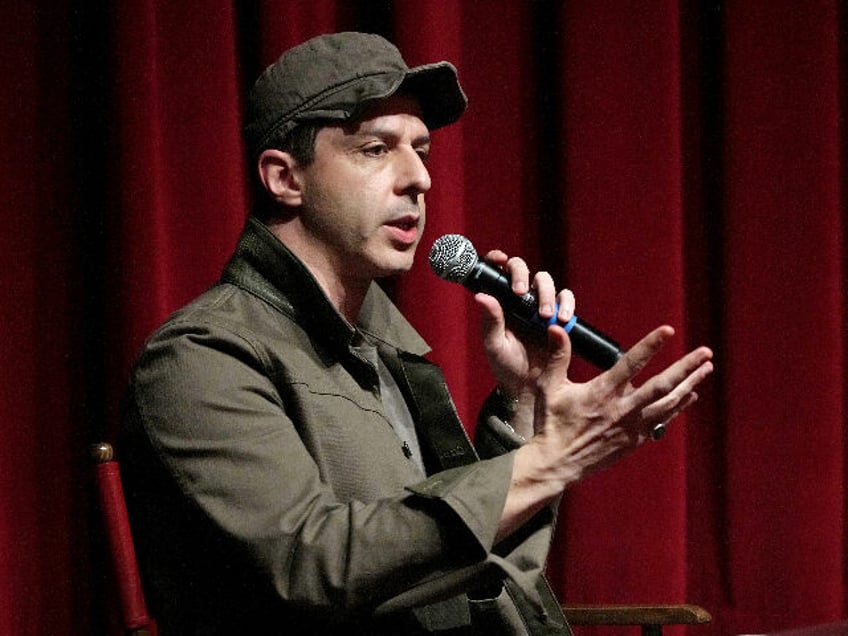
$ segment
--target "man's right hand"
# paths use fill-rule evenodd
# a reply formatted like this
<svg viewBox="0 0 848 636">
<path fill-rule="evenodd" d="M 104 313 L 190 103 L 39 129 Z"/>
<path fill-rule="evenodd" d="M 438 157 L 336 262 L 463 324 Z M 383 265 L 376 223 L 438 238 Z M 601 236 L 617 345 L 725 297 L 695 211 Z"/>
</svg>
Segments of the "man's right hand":
<svg viewBox="0 0 848 636">
<path fill-rule="evenodd" d="M 636 388 L 632 382 L 675 333 L 670 326 L 661 326 L 649 333 L 626 353 L 613 367 L 585 383 L 572 383 L 567 376 L 571 353 L 567 334 L 560 326 L 548 327 L 548 360 L 536 384 L 534 423 L 535 435 L 517 452 L 513 472 L 513 484 L 507 499 L 498 538 L 505 537 L 526 521 L 542 507 L 557 497 L 572 483 L 610 466 L 646 441 L 657 424 L 668 422 L 697 400 L 696 388 L 713 370 L 711 349 L 704 347 L 696 348 Z"/>
</svg>

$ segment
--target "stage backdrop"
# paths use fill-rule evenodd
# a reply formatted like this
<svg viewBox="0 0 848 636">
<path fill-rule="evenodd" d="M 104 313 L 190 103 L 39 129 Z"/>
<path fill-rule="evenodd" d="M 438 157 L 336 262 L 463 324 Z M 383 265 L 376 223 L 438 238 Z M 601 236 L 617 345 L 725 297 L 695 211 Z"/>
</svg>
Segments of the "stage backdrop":
<svg viewBox="0 0 848 636">
<path fill-rule="evenodd" d="M 198 2 L 27 0 L 2 3 L 0 118 L 2 129 L 2 350 L 0 354 L 0 634 L 101 634 L 109 592 L 100 555 L 85 455 L 88 442 L 113 435 L 128 368 L 147 334 L 170 312 L 214 282 L 232 247 L 249 209 L 239 129 L 243 95 L 255 76 L 285 48 L 318 33 L 355 28 L 392 37 L 413 64 L 448 58 L 457 65 L 471 105 L 462 123 L 435 134 L 428 225 L 414 272 L 388 288 L 432 344 L 469 430 L 482 397 L 491 389 L 477 336 L 477 317 L 465 291 L 435 278 L 425 262 L 430 243 L 444 232 L 463 232 L 482 250 L 499 247 L 551 272 L 577 293 L 579 313 L 628 345 L 659 323 L 671 322 L 678 334 L 664 361 L 702 342 L 715 348 L 717 369 L 698 403 L 664 438 L 613 469 L 573 488 L 564 499 L 549 571 L 556 592 L 568 602 L 694 602 L 708 608 L 715 620 L 688 633 L 730 635 L 833 621 L 846 616 L 845 330 L 846 326 L 845 100 L 846 22 L 838 0 L 656 0 L 339 2 Z M 591 370 L 575 362 L 574 377 L 586 378 Z"/>
</svg>

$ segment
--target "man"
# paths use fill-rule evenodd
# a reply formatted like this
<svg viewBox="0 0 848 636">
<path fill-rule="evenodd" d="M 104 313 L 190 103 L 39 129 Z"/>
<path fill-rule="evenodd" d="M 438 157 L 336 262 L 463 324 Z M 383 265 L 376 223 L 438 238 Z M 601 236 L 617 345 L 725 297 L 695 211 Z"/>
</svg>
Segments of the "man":
<svg viewBox="0 0 848 636">
<path fill-rule="evenodd" d="M 409 270 L 424 226 L 431 131 L 458 119 L 466 102 L 453 67 L 446 62 L 409 69 L 394 46 L 375 35 L 344 33 L 318 37 L 287 52 L 259 78 L 247 102 L 245 139 L 256 184 L 255 209 L 219 284 L 170 318 L 149 340 L 133 372 L 120 448 L 146 591 L 164 634 L 568 634 L 568 628 L 542 575 L 558 498 L 569 484 L 609 465 L 645 440 L 655 425 L 669 421 L 695 399 L 694 387 L 711 371 L 710 350 L 700 347 L 636 389 L 629 382 L 673 333 L 669 327 L 658 328 L 634 347 L 615 367 L 584 385 L 567 380 L 571 344 L 560 326 L 548 327 L 548 343 L 525 343 L 507 326 L 500 305 L 490 296 L 479 295 L 485 349 L 498 387 L 481 410 L 475 450 L 458 421 L 440 371 L 422 357 L 428 348 L 373 281 Z M 523 261 L 492 251 L 488 260 L 508 271 L 517 294 L 536 287 L 543 317 L 571 318 L 575 301 L 568 290 L 557 294 L 549 274 L 531 277 Z"/>
</svg>

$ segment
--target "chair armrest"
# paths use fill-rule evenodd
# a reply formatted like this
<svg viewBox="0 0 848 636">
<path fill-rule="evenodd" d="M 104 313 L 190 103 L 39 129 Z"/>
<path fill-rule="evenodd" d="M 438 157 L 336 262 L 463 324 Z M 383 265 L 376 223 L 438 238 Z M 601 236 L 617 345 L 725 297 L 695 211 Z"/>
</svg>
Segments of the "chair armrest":
<svg viewBox="0 0 848 636">
<path fill-rule="evenodd" d="M 636 626 L 653 625 L 697 624 L 709 622 L 712 617 L 706 610 L 697 605 L 685 604 L 672 604 L 670 605 L 564 605 L 563 610 L 570 624 L 586 626 L 591 625 L 632 625 Z"/>
</svg>

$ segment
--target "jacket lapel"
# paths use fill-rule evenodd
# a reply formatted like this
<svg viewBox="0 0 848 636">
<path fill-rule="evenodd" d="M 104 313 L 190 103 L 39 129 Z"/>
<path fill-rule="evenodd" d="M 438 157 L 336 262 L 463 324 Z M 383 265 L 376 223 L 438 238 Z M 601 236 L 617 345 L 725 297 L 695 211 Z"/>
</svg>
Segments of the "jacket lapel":
<svg viewBox="0 0 848 636">
<path fill-rule="evenodd" d="M 479 459 L 458 416 L 446 386 L 445 379 L 439 367 L 419 356 L 405 352 L 398 352 L 388 347 L 380 347 L 381 356 L 403 392 L 416 423 L 416 430 L 429 473 L 469 464 Z"/>
</svg>

